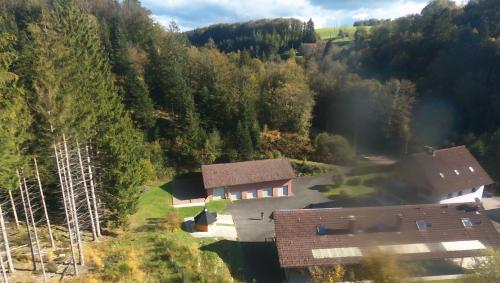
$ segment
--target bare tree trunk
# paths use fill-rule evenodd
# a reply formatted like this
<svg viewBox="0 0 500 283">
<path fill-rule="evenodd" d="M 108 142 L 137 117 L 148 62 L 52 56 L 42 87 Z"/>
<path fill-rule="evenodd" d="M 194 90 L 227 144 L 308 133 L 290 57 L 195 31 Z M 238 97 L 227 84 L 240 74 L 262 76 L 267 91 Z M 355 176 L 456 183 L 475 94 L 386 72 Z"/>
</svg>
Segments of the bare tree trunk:
<svg viewBox="0 0 500 283">
<path fill-rule="evenodd" d="M 2 207 L 1 209 L 1 204 L 0 207 L 0 227 L 2 231 L 2 235 L 4 247 L 7 259 L 8 267 L 10 273 L 16 272 L 15 271 L 12 260 L 7 233 L 4 221 Z"/>
<path fill-rule="evenodd" d="M 37 251 L 40 259 L 40 263 L 43 276 L 45 282 L 47 281 L 46 276 L 44 265 L 44 262 L 41 248 L 36 227 L 36 224 L 33 213 L 29 194 L 29 190 L 26 183 L 26 180 L 23 175 L 24 188 L 25 186 L 26 199 L 28 206 L 30 216 L 33 227 L 33 229 L 35 240 Z"/>
<path fill-rule="evenodd" d="M 8 279 L 4 264 L 3 259 L 3 258 L 0 254 L 0 264 L 3 280 L 6 283 L 8 282 Z"/>
<path fill-rule="evenodd" d="M 88 167 L 90 183 L 91 192 L 94 210 L 96 227 L 98 237 L 102 237 L 101 233 L 99 215 L 98 210 L 97 199 L 96 199 L 94 183 L 90 157 L 89 151 L 89 147 L 87 146 L 86 145 L 86 150 Z"/>
<path fill-rule="evenodd" d="M 32 233 L 31 235 L 30 223 L 28 215 L 28 213 L 24 196 L 22 183 L 21 182 L 21 178 L 18 170 L 17 172 L 19 180 L 20 190 L 23 207 L 25 218 L 25 223 L 27 230 L 29 241 L 29 245 L 31 253 L 32 259 L 33 270 L 36 270 L 36 264 L 34 251 L 33 246 Z"/>
<path fill-rule="evenodd" d="M 74 247 L 74 242 L 70 221 L 70 217 L 67 206 L 65 190 L 65 184 L 62 177 L 57 148 L 55 144 L 54 143 L 54 148 L 56 159 L 57 166 L 58 170 L 58 174 L 60 182 L 63 199 L 64 208 L 67 220 L 67 224 L 68 232 L 70 240 L 70 248 L 72 257 L 72 261 L 75 272 L 75 275 L 78 276 L 78 267 L 77 267 L 75 254 Z"/>
<path fill-rule="evenodd" d="M 55 248 L 55 244 L 52 231 L 50 222 L 46 206 L 45 199 L 42 186 L 40 177 L 36 158 L 34 158 L 34 161 L 36 176 L 40 193 L 40 196 L 45 216 L 48 229 L 48 231 L 51 243 L 51 247 L 54 249 Z"/>
<path fill-rule="evenodd" d="M 12 210 L 13 212 L 16 225 L 16 228 L 19 229 L 19 222 L 18 217 L 14 200 L 12 195 L 12 191 L 10 190 L 8 190 L 10 202 L 12 207 Z"/>
<path fill-rule="evenodd" d="M 85 172 L 82 160 L 79 143 L 77 141 L 77 150 L 79 161 L 82 176 L 84 188 L 88 211 L 90 217 L 92 233 L 93 233 L 93 240 L 97 242 L 97 238 L 95 225 L 94 220 L 91 203 L 90 202 L 89 194 L 87 185 L 87 181 L 85 176 Z"/>
<path fill-rule="evenodd" d="M 79 226 L 76 208 L 75 197 L 72 178 L 68 152 L 66 140 L 64 133 L 63 135 L 64 149 L 66 157 L 67 172 L 68 174 L 70 192 L 69 199 L 71 201 L 74 218 L 75 227 L 79 252 L 79 255 L 80 265 L 84 266 L 84 261 L 83 248 Z"/>
</svg>

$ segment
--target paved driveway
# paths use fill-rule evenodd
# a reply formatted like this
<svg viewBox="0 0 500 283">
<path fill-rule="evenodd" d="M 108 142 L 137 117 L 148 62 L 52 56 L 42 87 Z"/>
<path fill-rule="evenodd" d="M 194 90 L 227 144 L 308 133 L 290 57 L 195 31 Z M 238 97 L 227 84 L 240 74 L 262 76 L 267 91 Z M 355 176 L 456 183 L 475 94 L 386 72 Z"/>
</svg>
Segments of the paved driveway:
<svg viewBox="0 0 500 283">
<path fill-rule="evenodd" d="M 291 209 L 302 208 L 312 203 L 318 203 L 330 201 L 328 198 L 321 194 L 318 190 L 324 186 L 332 184 L 332 179 L 331 175 L 322 175 L 324 176 L 304 177 L 300 177 L 293 181 L 292 189 L 295 196 L 274 198 L 254 199 L 237 201 L 231 204 L 226 208 L 226 212 L 232 215 L 237 228 L 238 236 L 240 241 L 255 242 L 265 241 L 265 239 L 274 236 L 274 226 L 272 221 L 270 221 L 269 216 L 273 211 L 281 209 Z M 260 212 L 264 212 L 264 218 L 262 221 Z"/>
<path fill-rule="evenodd" d="M 225 211 L 233 216 L 243 255 L 245 282 L 283 282 L 284 276 L 279 265 L 276 249 L 273 242 L 266 242 L 266 238 L 274 237 L 274 223 L 268 219 L 272 211 L 280 209 L 287 209 L 302 208 L 312 203 L 319 203 L 331 201 L 318 191 L 321 188 L 332 183 L 332 174 L 313 177 L 300 177 L 294 180 L 292 189 L 295 196 L 274 198 L 256 199 L 236 201 L 228 206 Z M 264 218 L 262 221 L 259 214 L 264 211 Z"/>
</svg>

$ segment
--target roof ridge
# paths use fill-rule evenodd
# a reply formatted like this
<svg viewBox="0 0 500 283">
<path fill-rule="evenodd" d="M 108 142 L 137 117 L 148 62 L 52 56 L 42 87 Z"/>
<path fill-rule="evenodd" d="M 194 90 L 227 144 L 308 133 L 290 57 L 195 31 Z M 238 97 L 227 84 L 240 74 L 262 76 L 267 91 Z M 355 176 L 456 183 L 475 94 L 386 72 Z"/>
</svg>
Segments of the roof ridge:
<svg viewBox="0 0 500 283">
<path fill-rule="evenodd" d="M 456 207 L 460 205 L 468 204 L 472 204 L 476 205 L 476 203 L 471 201 L 471 202 L 452 203 L 448 204 L 441 204 L 437 203 L 429 204 L 412 204 L 394 205 L 372 206 L 350 207 L 334 207 L 324 208 L 292 209 L 278 209 L 273 212 L 279 212 L 300 211 L 316 211 L 320 210 L 321 211 L 328 210 L 351 209 L 369 209 L 374 208 L 378 209 L 391 208 L 402 208 L 402 209 L 415 207 Z M 477 204 L 483 209 L 482 203 Z"/>
<path fill-rule="evenodd" d="M 255 162 L 274 161 L 283 160 L 287 160 L 289 159 L 285 157 L 282 157 L 278 158 L 265 159 L 249 160 L 245 161 L 229 162 L 220 163 L 208 164 L 204 164 L 200 166 L 202 167 L 214 166 L 219 165 L 234 164 L 251 163 Z"/>
</svg>

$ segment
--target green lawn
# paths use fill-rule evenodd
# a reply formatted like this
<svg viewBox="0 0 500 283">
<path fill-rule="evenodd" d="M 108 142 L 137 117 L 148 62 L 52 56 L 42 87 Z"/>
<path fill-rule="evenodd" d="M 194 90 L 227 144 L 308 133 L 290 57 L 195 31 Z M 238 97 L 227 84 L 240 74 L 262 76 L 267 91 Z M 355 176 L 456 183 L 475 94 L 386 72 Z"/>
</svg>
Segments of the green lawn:
<svg viewBox="0 0 500 283">
<path fill-rule="evenodd" d="M 183 218 L 195 216 L 196 215 L 204 209 L 204 206 L 197 206 L 193 207 L 187 207 L 177 208 L 175 209 L 178 214 Z M 212 212 L 223 213 L 223 212 L 227 205 L 229 201 L 229 200 L 226 199 L 222 200 L 212 201 L 206 204 L 207 209 Z"/>
<path fill-rule="evenodd" d="M 328 187 L 321 191 L 325 195 L 330 198 L 336 198 L 353 199 L 373 196 L 377 194 L 382 188 L 381 183 L 390 176 L 386 173 L 370 173 L 368 174 L 345 177 L 344 184 L 336 188 L 333 186 Z"/>
<path fill-rule="evenodd" d="M 159 186 L 149 187 L 147 192 L 143 193 L 140 197 L 137 212 L 129 217 L 129 228 L 136 228 L 143 225 L 147 223 L 147 218 L 162 218 L 168 211 L 172 211 L 172 197 L 170 191 L 171 182 L 167 182 Z"/>
</svg>

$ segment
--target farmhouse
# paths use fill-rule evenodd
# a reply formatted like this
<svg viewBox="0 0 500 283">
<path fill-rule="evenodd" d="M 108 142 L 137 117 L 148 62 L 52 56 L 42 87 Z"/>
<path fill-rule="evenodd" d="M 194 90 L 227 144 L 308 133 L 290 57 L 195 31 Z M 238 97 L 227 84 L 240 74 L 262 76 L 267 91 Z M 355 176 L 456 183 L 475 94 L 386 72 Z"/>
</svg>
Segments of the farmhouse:
<svg viewBox="0 0 500 283">
<path fill-rule="evenodd" d="M 364 255 L 375 251 L 396 254 L 400 260 L 410 261 L 450 259 L 463 267 L 471 267 L 473 257 L 478 256 L 487 248 L 500 248 L 500 236 L 489 219 L 481 203 L 465 203 L 463 204 L 434 204 L 373 207 L 284 210 L 274 212 L 275 236 L 280 265 L 289 279 L 306 274 L 310 267 L 340 264 L 347 265 L 356 265 L 360 263 Z"/>
<path fill-rule="evenodd" d="M 416 189 L 418 194 L 433 203 L 450 203 L 473 202 L 477 199 L 481 200 L 485 186 L 492 184 L 494 182 L 479 163 L 464 145 L 450 148 L 437 150 L 430 149 L 426 152 L 414 154 L 403 163 L 403 174 L 406 180 L 412 187 Z"/>
<path fill-rule="evenodd" d="M 213 200 L 227 198 L 233 200 L 285 196 L 292 195 L 292 181 L 295 176 L 293 169 L 288 159 L 284 158 L 272 159 L 230 163 L 207 165 L 201 167 L 204 187 L 207 193 L 207 200 Z"/>
</svg>

